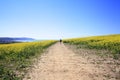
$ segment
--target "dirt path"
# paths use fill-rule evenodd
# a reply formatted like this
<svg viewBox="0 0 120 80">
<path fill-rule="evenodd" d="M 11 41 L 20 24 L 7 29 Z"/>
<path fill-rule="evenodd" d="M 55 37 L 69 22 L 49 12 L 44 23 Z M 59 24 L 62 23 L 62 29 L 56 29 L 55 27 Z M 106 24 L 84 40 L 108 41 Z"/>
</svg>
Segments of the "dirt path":
<svg viewBox="0 0 120 80">
<path fill-rule="evenodd" d="M 116 80 L 114 79 L 106 79 L 105 75 L 104 77 L 105 72 L 104 70 L 97 67 L 93 64 L 92 64 L 85 58 L 81 56 L 79 56 L 73 52 L 69 49 L 63 44 L 56 43 L 56 44 L 52 46 L 49 48 L 47 53 L 42 55 L 40 59 L 35 63 L 33 67 L 26 76 L 23 80 Z"/>
</svg>

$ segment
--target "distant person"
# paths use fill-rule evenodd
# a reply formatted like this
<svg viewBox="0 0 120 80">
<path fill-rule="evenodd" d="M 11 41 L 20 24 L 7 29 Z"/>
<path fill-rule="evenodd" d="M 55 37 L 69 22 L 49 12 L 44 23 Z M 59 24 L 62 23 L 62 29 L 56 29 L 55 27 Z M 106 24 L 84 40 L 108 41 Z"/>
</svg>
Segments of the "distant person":
<svg viewBox="0 0 120 80">
<path fill-rule="evenodd" d="M 62 43 L 62 39 L 60 39 L 60 45 Z"/>
</svg>

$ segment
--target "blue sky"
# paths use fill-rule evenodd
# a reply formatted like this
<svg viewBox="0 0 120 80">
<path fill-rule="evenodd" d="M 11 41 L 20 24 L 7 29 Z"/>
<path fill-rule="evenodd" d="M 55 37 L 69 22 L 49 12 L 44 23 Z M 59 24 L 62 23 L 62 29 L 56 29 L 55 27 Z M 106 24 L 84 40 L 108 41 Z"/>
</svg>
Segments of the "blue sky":
<svg viewBox="0 0 120 80">
<path fill-rule="evenodd" d="M 39 39 L 51 39 L 68 38 L 77 37 L 92 36 L 97 35 L 116 34 L 120 34 L 120 0 L 0 0 L 0 37 L 29 37 Z"/>
</svg>

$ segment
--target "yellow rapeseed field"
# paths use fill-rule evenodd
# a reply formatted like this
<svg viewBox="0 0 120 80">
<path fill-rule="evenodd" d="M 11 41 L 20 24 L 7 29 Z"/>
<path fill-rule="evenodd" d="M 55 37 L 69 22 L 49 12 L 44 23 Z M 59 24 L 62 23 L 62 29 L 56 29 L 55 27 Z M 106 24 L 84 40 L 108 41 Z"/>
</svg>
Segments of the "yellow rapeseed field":
<svg viewBox="0 0 120 80">
<path fill-rule="evenodd" d="M 120 34 L 115 34 L 117 35 L 111 35 L 99 36 L 87 37 L 83 38 L 79 38 L 67 39 L 63 41 L 66 43 L 68 43 L 83 46 L 81 47 L 92 49 L 103 49 L 111 51 L 113 54 L 120 54 Z"/>
<path fill-rule="evenodd" d="M 46 48 L 56 42 L 57 41 L 49 40 L 51 41 L 47 41 L 33 42 L 20 43 L 4 44 L 0 44 L 0 80 L 21 80 L 22 78 L 21 72 L 25 70 L 24 69 L 30 65 L 30 61 L 33 57 L 41 54 L 45 48 Z"/>
</svg>

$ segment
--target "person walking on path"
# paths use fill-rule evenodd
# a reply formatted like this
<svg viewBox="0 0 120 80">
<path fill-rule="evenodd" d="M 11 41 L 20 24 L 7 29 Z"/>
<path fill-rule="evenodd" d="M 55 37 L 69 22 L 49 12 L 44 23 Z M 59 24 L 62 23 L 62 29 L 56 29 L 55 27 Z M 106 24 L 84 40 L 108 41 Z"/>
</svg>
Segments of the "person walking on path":
<svg viewBox="0 0 120 80">
<path fill-rule="evenodd" d="M 60 45 L 62 43 L 62 39 L 60 39 Z"/>
</svg>

